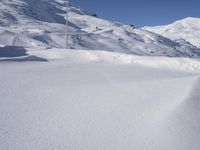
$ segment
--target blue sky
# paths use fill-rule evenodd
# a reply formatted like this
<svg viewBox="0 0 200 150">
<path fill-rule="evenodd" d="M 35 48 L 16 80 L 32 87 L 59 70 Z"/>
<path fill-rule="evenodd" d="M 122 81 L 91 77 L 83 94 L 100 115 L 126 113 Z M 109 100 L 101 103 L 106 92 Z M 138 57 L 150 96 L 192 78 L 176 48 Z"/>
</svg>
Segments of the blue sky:
<svg viewBox="0 0 200 150">
<path fill-rule="evenodd" d="M 100 17 L 114 21 L 119 22 L 126 24 L 134 24 L 140 27 L 144 26 L 148 26 L 161 25 L 168 24 L 180 19 L 182 19 L 186 17 L 200 17 L 200 0 L 69 0 L 71 3 L 75 5 L 93 12 L 99 15 Z"/>
</svg>

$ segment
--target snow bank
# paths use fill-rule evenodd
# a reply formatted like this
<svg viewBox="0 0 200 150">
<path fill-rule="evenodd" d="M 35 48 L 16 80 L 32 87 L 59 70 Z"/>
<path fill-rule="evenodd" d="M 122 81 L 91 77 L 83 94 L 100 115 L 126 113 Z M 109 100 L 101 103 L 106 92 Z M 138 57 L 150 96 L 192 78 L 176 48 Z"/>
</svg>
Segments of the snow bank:
<svg viewBox="0 0 200 150">
<path fill-rule="evenodd" d="M 121 64 L 130 64 L 134 65 L 134 64 L 147 66 L 157 68 L 164 68 L 182 70 L 191 71 L 195 71 L 199 72 L 200 70 L 200 59 L 182 58 L 175 57 L 177 58 L 167 57 L 159 57 L 137 56 L 128 54 L 124 54 L 112 52 L 102 51 L 98 51 L 74 50 L 58 49 L 38 50 L 39 51 L 29 49 L 29 53 L 30 55 L 34 55 L 45 59 L 50 61 L 53 60 L 66 60 L 76 62 L 93 62 L 91 61 L 98 62 L 107 62 Z"/>
</svg>

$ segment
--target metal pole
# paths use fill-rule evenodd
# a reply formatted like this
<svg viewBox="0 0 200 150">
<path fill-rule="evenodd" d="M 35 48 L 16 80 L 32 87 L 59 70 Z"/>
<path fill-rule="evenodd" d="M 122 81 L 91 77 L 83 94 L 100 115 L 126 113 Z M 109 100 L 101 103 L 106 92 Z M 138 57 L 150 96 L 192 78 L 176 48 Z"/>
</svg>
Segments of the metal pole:
<svg viewBox="0 0 200 150">
<path fill-rule="evenodd" d="M 69 11 L 69 2 L 70 1 L 66 0 L 66 24 L 65 29 L 66 43 L 66 49 L 70 48 L 69 47 L 69 37 L 68 36 L 69 32 L 69 28 L 68 27 L 69 23 L 68 18 L 69 20 L 69 13 L 68 15 Z"/>
</svg>

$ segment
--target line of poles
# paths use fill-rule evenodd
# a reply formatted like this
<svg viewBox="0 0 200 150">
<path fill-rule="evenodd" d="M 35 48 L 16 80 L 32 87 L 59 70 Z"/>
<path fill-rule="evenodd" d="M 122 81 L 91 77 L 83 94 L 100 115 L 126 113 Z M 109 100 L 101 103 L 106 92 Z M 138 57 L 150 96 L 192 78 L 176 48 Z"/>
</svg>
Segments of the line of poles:
<svg viewBox="0 0 200 150">
<path fill-rule="evenodd" d="M 66 49 L 69 49 L 69 35 L 68 37 L 69 33 L 69 0 L 66 0 L 66 18 L 65 16 L 66 20 L 65 31 L 66 45 Z"/>
</svg>

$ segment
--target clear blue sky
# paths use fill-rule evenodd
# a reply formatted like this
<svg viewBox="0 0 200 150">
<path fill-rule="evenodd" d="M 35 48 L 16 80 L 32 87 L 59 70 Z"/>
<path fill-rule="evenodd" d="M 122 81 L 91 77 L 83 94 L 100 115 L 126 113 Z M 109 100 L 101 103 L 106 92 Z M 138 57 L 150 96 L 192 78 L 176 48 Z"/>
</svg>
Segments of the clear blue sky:
<svg viewBox="0 0 200 150">
<path fill-rule="evenodd" d="M 166 24 L 171 23 L 177 20 L 182 19 L 186 17 L 200 17 L 200 0 L 69 0 L 71 3 L 84 9 L 88 10 L 97 14 L 101 17 L 107 19 L 114 21 L 119 22 L 126 24 L 134 24 L 140 27 L 145 26 L 163 25 Z"/>
</svg>

